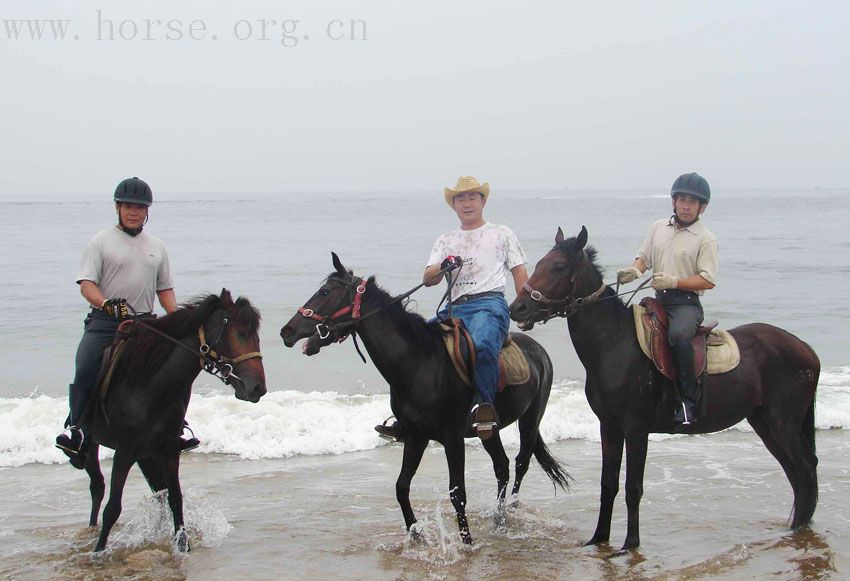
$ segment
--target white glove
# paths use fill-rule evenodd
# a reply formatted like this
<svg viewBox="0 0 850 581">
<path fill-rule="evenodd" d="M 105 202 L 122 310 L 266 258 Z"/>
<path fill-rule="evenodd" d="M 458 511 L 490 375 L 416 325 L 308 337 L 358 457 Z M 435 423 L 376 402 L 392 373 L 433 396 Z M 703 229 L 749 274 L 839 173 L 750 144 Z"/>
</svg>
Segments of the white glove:
<svg viewBox="0 0 850 581">
<path fill-rule="evenodd" d="M 653 274 L 651 286 L 658 291 L 678 288 L 677 287 L 678 283 L 678 278 L 672 275 L 660 272 Z"/>
<path fill-rule="evenodd" d="M 637 267 L 632 266 L 618 270 L 617 275 L 617 284 L 625 284 L 630 283 L 637 279 L 643 274 Z"/>
</svg>

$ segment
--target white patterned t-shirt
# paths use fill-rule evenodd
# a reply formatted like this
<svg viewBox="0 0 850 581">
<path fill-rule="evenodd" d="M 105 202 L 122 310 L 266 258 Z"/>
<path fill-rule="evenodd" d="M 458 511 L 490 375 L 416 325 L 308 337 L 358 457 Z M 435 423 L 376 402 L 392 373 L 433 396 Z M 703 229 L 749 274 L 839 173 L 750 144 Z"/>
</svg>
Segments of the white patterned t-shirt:
<svg viewBox="0 0 850 581">
<path fill-rule="evenodd" d="M 439 265 L 445 257 L 452 255 L 461 257 L 463 264 L 452 292 L 452 300 L 464 295 L 493 291 L 504 292 L 508 271 L 527 262 L 527 258 L 516 236 L 511 229 L 506 226 L 486 222 L 481 226 L 473 230 L 458 229 L 441 235 L 433 245 L 427 266 Z"/>
</svg>

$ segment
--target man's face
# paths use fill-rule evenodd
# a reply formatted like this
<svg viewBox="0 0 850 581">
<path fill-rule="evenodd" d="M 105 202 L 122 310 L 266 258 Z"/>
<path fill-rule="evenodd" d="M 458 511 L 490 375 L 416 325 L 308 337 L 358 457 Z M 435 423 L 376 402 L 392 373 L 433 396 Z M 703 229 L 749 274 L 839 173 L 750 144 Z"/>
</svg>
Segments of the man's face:
<svg viewBox="0 0 850 581">
<path fill-rule="evenodd" d="M 483 195 L 477 192 L 464 192 L 453 197 L 453 207 L 463 225 L 475 225 L 482 221 L 483 210 L 485 203 Z"/>
<path fill-rule="evenodd" d="M 121 223 L 126 228 L 132 230 L 137 230 L 143 227 L 147 214 L 148 209 L 145 205 L 122 202 L 118 202 L 117 205 Z"/>
<path fill-rule="evenodd" d="M 680 222 L 684 224 L 691 224 L 705 211 L 706 205 L 694 196 L 686 194 L 677 194 L 672 201 L 674 213 Z"/>
</svg>

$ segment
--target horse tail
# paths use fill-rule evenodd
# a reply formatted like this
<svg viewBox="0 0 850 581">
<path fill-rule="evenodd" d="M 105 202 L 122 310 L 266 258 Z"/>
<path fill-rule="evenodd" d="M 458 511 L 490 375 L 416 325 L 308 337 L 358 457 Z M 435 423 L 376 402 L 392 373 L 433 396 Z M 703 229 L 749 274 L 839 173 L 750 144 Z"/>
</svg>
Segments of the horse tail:
<svg viewBox="0 0 850 581">
<path fill-rule="evenodd" d="M 533 454 L 544 471 L 555 486 L 560 486 L 564 491 L 569 491 L 570 487 L 570 482 L 574 480 L 567 472 L 562 464 L 552 456 L 548 448 L 545 444 L 541 436 L 538 435 Z"/>
<path fill-rule="evenodd" d="M 803 417 L 801 427 L 801 434 L 807 458 L 798 468 L 800 477 L 806 480 L 806 486 L 802 488 L 806 493 L 795 499 L 794 516 L 792 526 L 796 528 L 809 522 L 814 514 L 818 500 L 817 468 L 818 460 L 816 452 L 815 401 L 816 392 L 820 369 L 820 361 L 813 349 L 807 344 L 805 344 L 811 356 L 812 374 L 812 397 Z"/>
</svg>

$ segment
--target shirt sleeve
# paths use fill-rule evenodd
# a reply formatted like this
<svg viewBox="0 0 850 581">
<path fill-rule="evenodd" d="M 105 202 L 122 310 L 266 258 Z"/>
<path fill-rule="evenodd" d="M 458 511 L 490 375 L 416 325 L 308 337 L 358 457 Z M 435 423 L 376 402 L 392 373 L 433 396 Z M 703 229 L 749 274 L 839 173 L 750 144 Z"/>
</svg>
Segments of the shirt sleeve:
<svg viewBox="0 0 850 581">
<path fill-rule="evenodd" d="M 719 247 L 717 239 L 711 239 L 704 242 L 700 245 L 699 255 L 697 259 L 697 267 L 698 273 L 709 282 L 716 285 L 719 266 Z"/>
<path fill-rule="evenodd" d="M 99 243 L 98 245 L 94 239 L 89 242 L 84 251 L 81 261 L 76 281 L 78 285 L 83 281 L 90 281 L 96 284 L 100 284 L 102 269 L 102 253 Z"/>
<path fill-rule="evenodd" d="M 652 242 L 657 224 L 655 222 L 650 228 L 635 258 L 641 259 L 650 271 L 653 267 L 651 258 L 652 252 Z"/>
<path fill-rule="evenodd" d="M 527 256 L 521 246 L 515 234 L 511 229 L 506 227 L 506 238 L 505 242 L 506 262 L 508 269 L 511 270 L 517 266 L 525 264 L 528 262 Z"/>
<path fill-rule="evenodd" d="M 171 274 L 170 263 L 167 251 L 163 244 L 162 251 L 162 260 L 159 265 L 157 271 L 157 281 L 156 290 L 157 292 L 174 288 L 173 280 Z"/>
<path fill-rule="evenodd" d="M 434 265 L 440 264 L 446 255 L 445 234 L 436 240 L 432 248 L 426 267 Z"/>
</svg>

